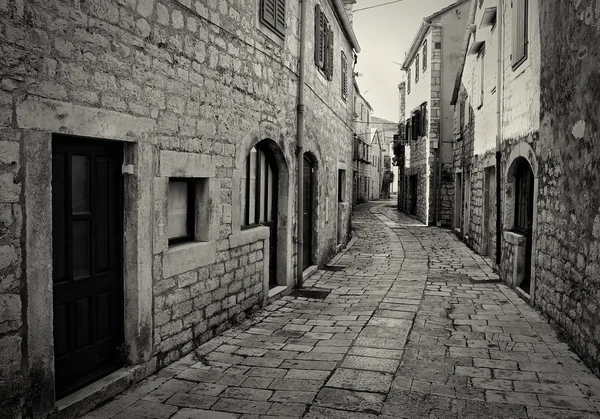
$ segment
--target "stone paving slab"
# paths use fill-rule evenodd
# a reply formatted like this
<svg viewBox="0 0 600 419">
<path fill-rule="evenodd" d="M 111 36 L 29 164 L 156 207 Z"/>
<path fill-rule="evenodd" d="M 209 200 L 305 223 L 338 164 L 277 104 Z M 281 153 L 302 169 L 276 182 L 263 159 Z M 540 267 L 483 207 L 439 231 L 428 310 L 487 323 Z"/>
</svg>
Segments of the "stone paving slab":
<svg viewBox="0 0 600 419">
<path fill-rule="evenodd" d="M 412 418 L 535 418 L 600 418 L 600 382 L 560 340 L 543 318 L 500 281 L 485 259 L 474 253 L 448 231 L 425 226 L 396 211 L 391 200 L 357 206 L 352 218 L 353 238 L 348 247 L 330 262 L 343 268 L 337 271 L 318 270 L 304 285 L 331 291 L 324 300 L 288 296 L 272 303 L 241 324 L 196 349 L 195 353 L 167 367 L 85 416 L 90 419 L 181 419 L 330 418 L 335 419 Z"/>
</svg>

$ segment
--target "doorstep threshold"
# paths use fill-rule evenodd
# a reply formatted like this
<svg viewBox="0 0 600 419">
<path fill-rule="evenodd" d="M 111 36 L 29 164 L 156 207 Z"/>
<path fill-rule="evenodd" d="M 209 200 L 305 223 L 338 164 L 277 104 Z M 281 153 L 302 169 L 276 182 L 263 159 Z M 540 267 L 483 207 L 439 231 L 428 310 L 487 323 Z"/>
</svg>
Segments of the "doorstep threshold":
<svg viewBox="0 0 600 419">
<path fill-rule="evenodd" d="M 69 419 L 77 417 L 87 413 L 102 403 L 118 395 L 127 389 L 133 384 L 156 372 L 156 360 L 147 362 L 142 364 L 124 367 L 60 399 L 55 402 L 55 409 L 49 417 L 52 419 Z"/>
</svg>

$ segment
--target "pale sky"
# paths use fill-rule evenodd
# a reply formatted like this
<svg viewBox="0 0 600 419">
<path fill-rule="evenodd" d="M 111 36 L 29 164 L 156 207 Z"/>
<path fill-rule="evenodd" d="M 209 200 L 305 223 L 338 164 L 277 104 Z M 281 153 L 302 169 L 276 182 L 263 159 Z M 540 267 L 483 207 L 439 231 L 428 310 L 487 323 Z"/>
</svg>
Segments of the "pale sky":
<svg viewBox="0 0 600 419">
<path fill-rule="evenodd" d="M 454 0 L 403 0 L 403 1 L 367 10 L 355 12 L 353 24 L 355 33 L 361 48 L 358 58 L 356 69 L 361 75 L 357 80 L 361 93 L 374 109 L 373 115 L 396 122 L 398 121 L 399 101 L 397 85 L 401 82 L 404 75 L 399 65 L 392 62 L 402 63 L 423 18 L 455 2 Z M 354 5 L 354 10 L 386 3 L 393 0 L 358 0 Z"/>
</svg>

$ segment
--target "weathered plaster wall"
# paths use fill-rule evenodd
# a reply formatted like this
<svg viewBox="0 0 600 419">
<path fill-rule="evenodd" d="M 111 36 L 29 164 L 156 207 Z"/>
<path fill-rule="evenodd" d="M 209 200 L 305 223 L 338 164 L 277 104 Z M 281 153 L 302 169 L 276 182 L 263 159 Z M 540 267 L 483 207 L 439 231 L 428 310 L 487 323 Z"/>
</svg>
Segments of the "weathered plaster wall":
<svg viewBox="0 0 600 419">
<path fill-rule="evenodd" d="M 539 163 L 539 177 L 538 244 L 536 278 L 537 294 L 535 304 L 557 323 L 574 349 L 596 373 L 600 373 L 600 329 L 598 325 L 600 293 L 600 194 L 598 190 L 600 157 L 599 141 L 600 109 L 600 2 L 589 0 L 557 2 L 542 0 L 540 4 L 540 16 L 542 64 L 541 81 L 541 122 L 538 151 Z"/>
<path fill-rule="evenodd" d="M 502 113 L 502 133 L 503 139 L 510 140 L 538 131 L 540 124 L 540 23 L 538 18 L 540 14 L 539 4 L 540 0 L 528 0 L 528 59 L 513 72 L 511 61 L 512 47 L 512 12 L 509 1 L 504 1 L 503 22 L 503 46 L 502 57 L 504 68 L 502 99 L 503 104 Z"/>
<path fill-rule="evenodd" d="M 125 143 L 125 156 L 136 170 L 125 178 L 125 280 L 126 342 L 130 363 L 152 362 L 164 366 L 239 320 L 262 303 L 265 296 L 266 236 L 257 232 L 248 235 L 239 231 L 240 166 L 251 147 L 264 138 L 272 139 L 286 188 L 279 198 L 278 267 L 278 282 L 291 286 L 295 249 L 292 245 L 295 228 L 295 149 L 299 2 L 288 2 L 286 38 L 282 41 L 257 22 L 257 2 L 192 2 L 188 0 L 113 0 L 24 2 L 17 0 L 0 1 L 0 136 L 0 353 L 4 354 L 0 372 L 0 417 L 12 418 L 22 414 L 42 417 L 54 408 L 52 328 L 51 246 L 43 246 L 51 235 L 51 213 L 44 207 L 50 200 L 51 133 L 61 133 L 116 140 Z M 306 148 L 317 160 L 315 261 L 322 264 L 335 252 L 337 232 L 336 188 L 338 164 L 351 162 L 351 96 L 346 103 L 340 99 L 340 50 L 352 57 L 351 50 L 326 1 L 324 7 L 335 32 L 334 79 L 330 83 L 321 78 L 309 57 L 307 64 Z M 197 155 L 210 160 L 210 169 L 198 174 L 204 163 L 190 166 L 188 174 L 207 178 L 209 210 L 205 218 L 213 228 L 202 241 L 179 249 L 168 248 L 161 230 L 169 172 L 162 172 L 167 160 L 185 168 L 185 161 L 195 161 Z M 166 152 L 181 156 L 170 160 Z M 347 174 L 347 186 L 350 191 L 351 177 Z M 342 223 L 347 228 L 348 210 Z M 315 4 L 307 6 L 311 16 Z M 312 58 L 312 45 L 306 55 Z"/>
</svg>

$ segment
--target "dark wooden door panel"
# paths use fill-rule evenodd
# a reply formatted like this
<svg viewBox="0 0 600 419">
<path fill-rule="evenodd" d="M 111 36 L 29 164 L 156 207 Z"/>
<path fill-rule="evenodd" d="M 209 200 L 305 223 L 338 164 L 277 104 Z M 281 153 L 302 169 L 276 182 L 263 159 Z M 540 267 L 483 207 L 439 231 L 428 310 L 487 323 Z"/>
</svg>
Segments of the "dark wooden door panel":
<svg viewBox="0 0 600 419">
<path fill-rule="evenodd" d="M 56 375 L 56 395 L 60 398 L 118 368 L 117 348 L 123 341 L 122 224 L 122 178 L 120 172 L 122 157 L 122 147 L 119 143 L 58 136 L 53 140 L 53 259 L 55 268 L 53 275 L 55 365 Z"/>
<path fill-rule="evenodd" d="M 303 184 L 304 182 L 303 193 L 304 198 L 303 201 L 303 268 L 306 268 L 312 264 L 312 242 L 313 220 L 313 187 L 312 164 L 305 156 L 304 161 Z"/>
</svg>

